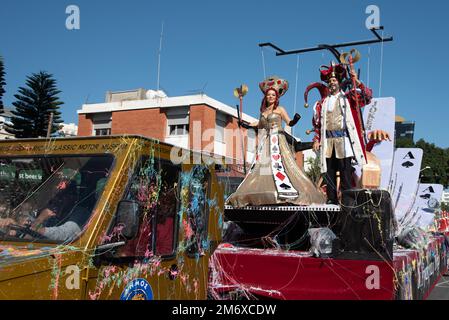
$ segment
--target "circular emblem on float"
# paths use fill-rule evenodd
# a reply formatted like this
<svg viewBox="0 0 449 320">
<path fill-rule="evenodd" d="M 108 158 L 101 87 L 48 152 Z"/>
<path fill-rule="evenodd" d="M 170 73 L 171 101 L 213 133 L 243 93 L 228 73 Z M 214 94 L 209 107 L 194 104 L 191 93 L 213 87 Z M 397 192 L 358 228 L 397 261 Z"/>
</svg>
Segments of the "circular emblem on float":
<svg viewBox="0 0 449 320">
<path fill-rule="evenodd" d="M 439 201 L 435 198 L 430 198 L 427 203 L 428 207 L 434 209 L 438 207 L 439 205 Z"/>
<path fill-rule="evenodd" d="M 120 300 L 153 300 L 153 294 L 151 286 L 146 279 L 141 278 L 135 279 L 130 282 L 125 288 L 120 297 Z"/>
</svg>

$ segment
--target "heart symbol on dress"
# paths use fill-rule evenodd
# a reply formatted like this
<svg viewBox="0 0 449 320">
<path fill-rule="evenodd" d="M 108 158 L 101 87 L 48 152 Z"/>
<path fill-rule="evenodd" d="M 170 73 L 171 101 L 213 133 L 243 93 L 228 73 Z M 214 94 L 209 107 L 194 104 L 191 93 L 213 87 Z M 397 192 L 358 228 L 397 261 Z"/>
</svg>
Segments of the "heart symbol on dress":
<svg viewBox="0 0 449 320">
<path fill-rule="evenodd" d="M 275 161 L 278 161 L 280 159 L 280 155 L 278 154 L 276 155 L 274 155 L 272 156 Z"/>
</svg>

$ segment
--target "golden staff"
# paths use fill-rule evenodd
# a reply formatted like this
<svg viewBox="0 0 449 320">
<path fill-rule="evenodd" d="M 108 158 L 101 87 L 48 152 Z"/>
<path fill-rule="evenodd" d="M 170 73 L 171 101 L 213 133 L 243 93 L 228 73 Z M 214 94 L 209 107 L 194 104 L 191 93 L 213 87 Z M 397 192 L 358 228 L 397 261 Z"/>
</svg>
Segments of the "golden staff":
<svg viewBox="0 0 449 320">
<path fill-rule="evenodd" d="M 355 74 L 354 63 L 360 60 L 361 55 L 357 49 L 352 49 L 348 52 L 342 53 L 340 56 L 340 62 L 344 65 L 348 66 L 349 65 L 351 73 L 350 75 L 352 82 L 352 88 L 356 105 L 356 109 L 358 117 L 362 132 L 361 132 L 365 146 L 363 146 L 363 152 L 366 158 L 366 143 L 364 133 L 364 125 L 363 120 L 360 109 L 359 104 L 357 89 L 355 78 L 352 74 Z"/>
<path fill-rule="evenodd" d="M 246 175 L 246 155 L 244 143 L 244 139 L 241 132 L 242 111 L 243 105 L 243 98 L 246 94 L 248 91 L 248 86 L 244 84 L 243 84 L 238 88 L 234 89 L 234 96 L 239 99 L 239 106 L 237 106 L 238 125 L 239 127 L 240 136 L 242 143 L 243 166 L 245 177 Z"/>
</svg>

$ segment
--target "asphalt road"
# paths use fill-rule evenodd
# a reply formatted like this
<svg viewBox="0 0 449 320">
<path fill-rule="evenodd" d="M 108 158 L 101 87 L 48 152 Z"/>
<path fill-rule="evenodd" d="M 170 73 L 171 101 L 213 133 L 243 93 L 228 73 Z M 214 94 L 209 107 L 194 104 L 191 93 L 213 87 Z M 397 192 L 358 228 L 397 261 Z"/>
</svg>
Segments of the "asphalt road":
<svg viewBox="0 0 449 320">
<path fill-rule="evenodd" d="M 442 276 L 440 280 L 431 293 L 428 298 L 428 300 L 449 300 L 449 276 Z"/>
</svg>

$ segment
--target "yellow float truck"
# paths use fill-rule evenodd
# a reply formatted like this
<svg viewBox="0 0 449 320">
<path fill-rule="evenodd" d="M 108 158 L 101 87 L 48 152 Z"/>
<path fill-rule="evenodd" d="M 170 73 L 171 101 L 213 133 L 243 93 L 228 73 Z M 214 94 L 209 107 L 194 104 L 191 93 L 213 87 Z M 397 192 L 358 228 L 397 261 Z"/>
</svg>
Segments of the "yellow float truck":
<svg viewBox="0 0 449 320">
<path fill-rule="evenodd" d="M 120 299 L 124 300 L 163 299 L 205 299 L 207 294 L 208 260 L 221 238 L 221 222 L 223 203 L 223 191 L 214 174 L 215 162 L 205 161 L 203 155 L 189 152 L 161 142 L 138 136 L 111 136 L 105 137 L 11 140 L 0 141 L 0 299 Z"/>
</svg>

